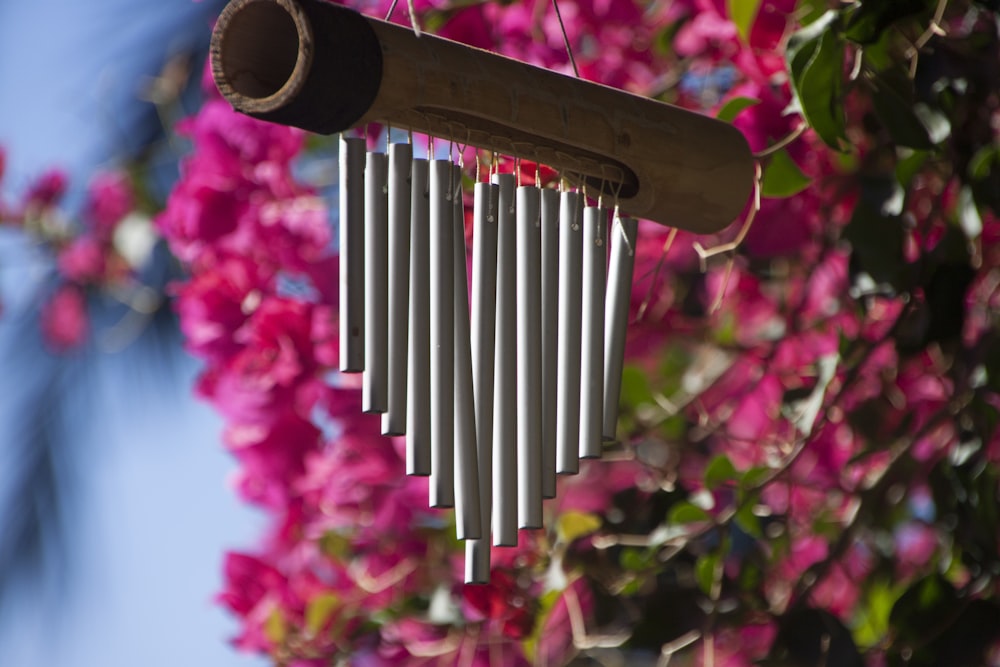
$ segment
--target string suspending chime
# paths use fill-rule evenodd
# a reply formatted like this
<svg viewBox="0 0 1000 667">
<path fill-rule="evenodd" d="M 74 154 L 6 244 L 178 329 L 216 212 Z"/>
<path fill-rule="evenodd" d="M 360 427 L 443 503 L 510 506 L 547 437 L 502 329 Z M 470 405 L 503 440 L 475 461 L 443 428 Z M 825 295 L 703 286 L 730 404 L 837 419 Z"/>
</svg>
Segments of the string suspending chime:
<svg viewBox="0 0 1000 667">
<path fill-rule="evenodd" d="M 373 19 L 322 0 L 232 0 L 218 19 L 211 45 L 213 75 L 221 92 L 237 110 L 258 118 L 326 134 L 382 123 L 554 167 L 574 188 L 547 189 L 489 167 L 489 178 L 474 184 L 471 304 L 468 287 L 462 167 L 429 151 L 426 159 L 414 157 L 411 142 L 389 143 L 387 151 L 369 150 L 365 139 L 343 134 L 340 141 L 340 371 L 363 372 L 363 410 L 381 414 L 384 434 L 406 436 L 406 473 L 430 476 L 430 505 L 455 508 L 457 537 L 466 541 L 466 581 L 488 581 L 490 546 L 516 546 L 519 529 L 542 528 L 542 500 L 556 495 L 556 475 L 577 473 L 580 458 L 599 457 L 605 442 L 614 441 L 637 232 L 636 216 L 702 233 L 718 231 L 738 215 L 750 193 L 753 176 L 752 154 L 741 134 L 730 125 L 646 98 L 544 70 L 491 53 Z"/>
</svg>

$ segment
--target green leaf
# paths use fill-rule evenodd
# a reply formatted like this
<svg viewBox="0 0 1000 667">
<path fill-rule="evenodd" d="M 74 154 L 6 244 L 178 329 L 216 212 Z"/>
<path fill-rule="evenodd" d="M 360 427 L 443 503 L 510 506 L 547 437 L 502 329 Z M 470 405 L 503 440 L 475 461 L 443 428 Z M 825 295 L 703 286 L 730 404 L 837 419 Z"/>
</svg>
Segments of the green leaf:
<svg viewBox="0 0 1000 667">
<path fill-rule="evenodd" d="M 852 263 L 860 270 L 865 272 L 878 284 L 888 284 L 898 289 L 903 287 L 906 276 L 906 265 L 903 249 L 905 235 L 902 223 L 897 216 L 884 214 L 876 207 L 881 205 L 883 211 L 889 203 L 885 201 L 879 202 L 882 196 L 892 196 L 888 193 L 880 194 L 874 191 L 882 187 L 877 183 L 862 183 L 862 198 L 856 205 L 850 222 L 844 229 L 843 235 L 852 245 Z M 871 194 L 865 194 L 870 188 Z"/>
<path fill-rule="evenodd" d="M 901 67 L 895 67 L 878 73 L 874 78 L 875 88 L 872 93 L 872 101 L 875 114 L 886 128 L 893 141 L 898 145 L 920 150 L 928 150 L 934 147 L 927 129 L 920 117 L 915 113 L 913 83 Z"/>
<path fill-rule="evenodd" d="M 740 35 L 744 42 L 748 41 L 750 32 L 758 12 L 762 0 L 727 0 L 726 5 L 728 14 L 730 19 L 735 25 Z"/>
<path fill-rule="evenodd" d="M 889 623 L 897 637 L 905 643 L 918 642 L 927 637 L 935 635 L 941 629 L 941 619 L 953 618 L 956 612 L 960 610 L 962 603 L 956 590 L 941 574 L 935 573 L 913 583 L 894 603 L 889 615 Z"/>
<path fill-rule="evenodd" d="M 859 44 L 870 44 L 878 40 L 887 28 L 897 21 L 913 16 L 931 7 L 929 0 L 866 0 L 860 3 L 855 3 L 856 9 L 850 14 L 845 31 L 847 38 Z"/>
<path fill-rule="evenodd" d="M 763 537 L 759 519 L 753 512 L 753 503 L 747 502 L 740 507 L 734 515 L 734 519 L 737 526 L 747 534 L 755 538 L 759 539 Z"/>
<path fill-rule="evenodd" d="M 891 610 L 899 595 L 898 591 L 893 589 L 891 582 L 880 578 L 868 586 L 866 595 L 856 609 L 853 635 L 856 643 L 863 648 L 872 648 L 885 638 L 889 630 L 889 619 Z"/>
<path fill-rule="evenodd" d="M 351 554 L 352 544 L 348 538 L 336 532 L 330 531 L 323 534 L 319 541 L 319 545 L 322 553 L 336 560 L 348 560 Z"/>
<path fill-rule="evenodd" d="M 526 657 L 530 662 L 534 663 L 535 653 L 539 641 L 545 626 L 558 600 L 563 593 L 563 590 L 551 590 L 543 594 L 539 601 L 539 607 L 535 617 L 535 624 L 532 632 L 522 643 L 522 648 Z"/>
<path fill-rule="evenodd" d="M 743 474 L 740 483 L 742 489 L 749 489 L 755 487 L 769 477 L 772 473 L 772 469 L 765 466 L 755 466 L 746 470 Z"/>
<path fill-rule="evenodd" d="M 620 404 L 634 410 L 636 407 L 654 402 L 652 389 L 647 374 L 635 365 L 627 365 L 623 368 L 620 395 Z"/>
<path fill-rule="evenodd" d="M 828 3 L 824 0 L 798 0 L 795 9 L 795 14 L 801 17 L 800 21 L 801 25 L 809 25 L 822 17 L 828 11 Z"/>
<path fill-rule="evenodd" d="M 787 406 L 787 416 L 802 435 L 808 437 L 811 433 L 817 417 L 823 405 L 826 391 L 835 374 L 840 358 L 838 354 L 827 354 L 817 360 L 818 379 L 814 387 L 808 396 L 799 401 Z"/>
<path fill-rule="evenodd" d="M 728 100 L 718 112 L 716 118 L 722 121 L 731 123 L 739 113 L 750 107 L 760 104 L 761 100 L 755 98 L 743 97 L 737 97 Z"/>
<path fill-rule="evenodd" d="M 772 156 L 763 176 L 761 191 L 762 197 L 781 198 L 790 197 L 804 190 L 811 182 L 809 178 L 805 176 L 796 163 L 791 159 L 786 150 L 780 150 Z"/>
<path fill-rule="evenodd" d="M 949 137 L 951 133 L 951 122 L 946 114 L 939 109 L 933 108 L 923 103 L 917 102 L 912 109 L 926 130 L 931 143 L 936 145 L 941 143 Z"/>
<path fill-rule="evenodd" d="M 600 517 L 595 514 L 575 511 L 569 511 L 559 516 L 557 523 L 557 531 L 560 540 L 567 543 L 571 542 L 577 538 L 592 534 L 601 527 L 602 521 Z"/>
<path fill-rule="evenodd" d="M 711 595 L 720 565 L 720 558 L 718 554 L 713 553 L 704 555 L 698 558 L 695 565 L 695 577 L 698 584 L 702 591 L 707 595 Z"/>
<path fill-rule="evenodd" d="M 275 608 L 265 621 L 263 630 L 265 635 L 269 641 L 276 645 L 282 644 L 287 636 L 288 625 L 281 608 Z"/>
<path fill-rule="evenodd" d="M 982 232 L 983 226 L 983 222 L 973 197 L 972 189 L 968 186 L 965 186 L 960 190 L 958 199 L 956 203 L 956 213 L 958 222 L 968 239 L 973 240 L 979 237 Z"/>
<path fill-rule="evenodd" d="M 726 482 L 737 479 L 737 473 L 735 468 L 731 461 L 723 453 L 713 458 L 705 469 L 704 476 L 704 482 L 706 487 L 710 490 L 714 490 Z"/>
<path fill-rule="evenodd" d="M 654 549 L 629 547 L 622 549 L 619 559 L 621 565 L 623 569 L 634 572 L 643 572 L 657 566 L 656 552 Z"/>
<path fill-rule="evenodd" d="M 903 188 L 907 188 L 914 177 L 924 165 L 929 155 L 926 151 L 915 151 L 905 148 L 900 148 L 896 151 L 899 156 L 896 164 L 895 171 L 897 181 Z"/>
<path fill-rule="evenodd" d="M 334 612 L 340 605 L 338 597 L 331 592 L 322 593 L 311 600 L 306 609 L 305 615 L 306 629 L 313 635 L 317 634 L 326 623 Z"/>
<path fill-rule="evenodd" d="M 710 517 L 706 511 L 686 501 L 681 501 L 671 507 L 668 517 L 669 524 L 686 524 L 700 522 L 710 521 Z"/>
<path fill-rule="evenodd" d="M 973 156 L 969 163 L 968 172 L 972 180 L 977 181 L 985 180 L 996 165 L 1000 164 L 1000 146 L 992 145 L 988 144 L 979 149 Z"/>
<path fill-rule="evenodd" d="M 838 33 L 839 13 L 831 9 L 820 19 L 792 35 L 786 53 L 796 105 L 805 119 L 821 139 L 832 148 L 841 152 L 841 141 L 845 139 L 845 119 L 841 96 L 845 44 Z"/>
</svg>

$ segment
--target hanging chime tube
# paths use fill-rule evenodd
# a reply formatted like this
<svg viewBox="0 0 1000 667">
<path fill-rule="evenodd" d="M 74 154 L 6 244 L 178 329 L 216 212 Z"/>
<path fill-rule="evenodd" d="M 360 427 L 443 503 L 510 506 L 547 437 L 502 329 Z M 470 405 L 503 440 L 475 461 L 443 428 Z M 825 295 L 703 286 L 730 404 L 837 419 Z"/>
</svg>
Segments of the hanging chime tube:
<svg viewBox="0 0 1000 667">
<path fill-rule="evenodd" d="M 616 211 L 611 234 L 611 253 L 606 300 L 603 425 L 603 438 L 609 442 L 615 439 L 625 348 L 625 342 L 630 303 L 638 225 L 634 218 L 618 216 Z"/>
<path fill-rule="evenodd" d="M 411 184 L 412 146 L 408 143 L 394 143 L 389 146 L 389 186 L 388 195 L 389 217 L 388 241 L 389 299 L 388 326 L 388 378 L 387 412 L 382 418 L 382 433 L 388 435 L 403 435 L 406 431 L 407 359 L 407 343 L 410 235 L 411 213 Z"/>
<path fill-rule="evenodd" d="M 387 362 L 388 328 L 388 161 L 385 153 L 368 152 L 365 173 L 365 366 L 363 378 L 363 412 L 382 413 L 387 409 L 388 366 Z"/>
<path fill-rule="evenodd" d="M 604 347 L 604 305 L 607 251 L 605 241 L 607 233 L 607 210 L 599 207 L 586 207 L 584 211 L 582 299 L 580 425 L 579 453 L 581 458 L 595 458 L 601 456 L 602 442 Z"/>
<path fill-rule="evenodd" d="M 454 274 L 453 258 L 454 212 L 451 188 L 452 163 L 447 160 L 431 160 L 430 165 L 429 187 L 430 191 L 429 213 L 430 217 L 430 386 L 431 416 L 431 459 L 430 506 L 435 507 L 451 507 L 454 503 Z"/>
<path fill-rule="evenodd" d="M 541 258 L 540 191 L 536 186 L 522 186 L 517 188 L 516 199 L 517 336 L 518 428 L 518 505 L 519 527 L 533 529 L 542 527 L 542 421 L 541 404 L 542 394 L 541 319 Z"/>
<path fill-rule="evenodd" d="M 455 455 L 456 467 L 455 490 L 456 529 L 458 540 L 477 539 L 484 535 L 481 509 L 482 498 L 480 488 L 471 348 L 469 300 L 461 166 L 454 165 L 452 170 L 453 242 L 454 365 Z"/>
<path fill-rule="evenodd" d="M 490 550 L 489 531 L 492 501 L 492 448 L 494 374 L 496 315 L 498 185 L 477 182 L 474 189 L 472 287 L 472 351 L 481 508 L 483 535 L 482 539 L 466 541 L 466 583 L 488 583 L 490 569 Z"/>
<path fill-rule="evenodd" d="M 493 544 L 499 546 L 517 546 L 517 422 L 517 350 L 516 303 L 517 275 L 512 269 L 516 267 L 515 177 L 511 174 L 498 174 L 493 177 L 499 186 L 498 203 L 499 218 L 498 229 L 496 312 L 496 353 L 494 394 L 495 404 L 493 439 L 493 516 L 492 520 Z"/>
<path fill-rule="evenodd" d="M 430 236 L 428 190 L 428 160 L 416 159 L 412 163 L 411 182 L 411 212 L 408 344 L 407 356 L 406 464 L 407 473 L 413 475 L 429 475 L 431 471 L 430 354 L 430 326 L 429 279 L 430 267 L 429 252 Z"/>
<path fill-rule="evenodd" d="M 364 139 L 342 137 L 339 144 L 339 304 L 340 344 L 339 359 L 341 372 L 361 372 L 364 368 L 364 251 L 364 177 L 366 145 Z"/>
<path fill-rule="evenodd" d="M 547 188 L 541 190 L 541 280 L 542 298 L 541 302 L 542 362 L 542 418 L 543 422 L 542 443 L 542 497 L 553 499 L 556 495 L 556 438 L 557 400 L 558 300 L 559 270 L 559 191 Z"/>
<path fill-rule="evenodd" d="M 560 338 L 557 355 L 556 463 L 557 472 L 563 474 L 576 474 L 579 468 L 580 398 L 582 253 L 583 241 L 582 221 L 583 197 L 579 192 L 561 192 L 559 231 L 559 275 L 558 328 Z"/>
</svg>

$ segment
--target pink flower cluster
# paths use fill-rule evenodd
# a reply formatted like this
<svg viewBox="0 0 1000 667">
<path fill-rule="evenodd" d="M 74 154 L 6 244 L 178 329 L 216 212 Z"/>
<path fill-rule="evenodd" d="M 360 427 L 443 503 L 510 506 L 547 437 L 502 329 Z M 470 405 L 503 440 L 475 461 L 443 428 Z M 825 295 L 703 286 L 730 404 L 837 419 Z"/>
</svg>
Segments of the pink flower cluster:
<svg viewBox="0 0 1000 667">
<path fill-rule="evenodd" d="M 718 608 L 739 608 L 737 621 L 698 617 L 710 634 L 691 655 L 716 664 L 749 665 L 769 654 L 782 613 L 800 606 L 821 608 L 845 624 L 859 624 L 868 580 L 888 568 L 902 587 L 936 566 L 939 534 L 926 515 L 883 489 L 886 474 L 903 458 L 926 498 L 927 476 L 960 442 L 951 402 L 962 377 L 934 345 L 907 349 L 904 333 L 924 335 L 919 317 L 932 295 L 864 292 L 854 283 L 853 250 L 839 239 L 859 200 L 857 181 L 808 129 L 783 151 L 814 185 L 792 196 L 764 200 L 739 250 L 701 264 L 693 242 L 706 246 L 732 240 L 738 227 L 707 240 L 644 223 L 638 244 L 627 355 L 644 380 L 627 385 L 620 427 L 631 437 L 617 454 L 627 460 L 585 466 L 577 478 L 562 480 L 559 499 L 548 506 L 550 532 L 524 535 L 518 549 L 494 549 L 491 585 L 471 588 L 460 584 L 461 555 L 448 514 L 427 510 L 425 483 L 404 475 L 400 441 L 381 437 L 376 418 L 361 414 L 357 379 L 337 372 L 336 271 L 326 204 L 294 175 L 295 160 L 306 151 L 301 133 L 239 116 L 215 96 L 181 128 L 196 148 L 157 225 L 191 275 L 174 290 L 188 348 L 205 362 L 197 390 L 226 417 L 225 443 L 242 465 L 235 483 L 241 496 L 271 513 L 272 530 L 257 553 L 228 555 L 221 601 L 243 621 L 238 646 L 266 653 L 286 665 L 470 664 L 481 665 L 562 664 L 589 642 L 586 632 L 613 612 L 599 608 L 598 596 L 653 600 L 661 585 L 694 581 Z M 759 152 L 798 131 L 799 117 L 784 112 L 792 98 L 782 50 L 794 24 L 794 0 L 763 0 L 746 35 L 740 35 L 723 0 L 687 0 L 649 5 L 625 0 L 562 0 L 559 6 L 582 76 L 708 111 L 740 96 L 755 100 L 732 121 Z M 440 25 L 440 34 L 569 73 L 562 32 L 550 2 L 452 4 L 417 0 L 417 12 Z M 928 218 L 925 194 L 906 199 L 907 214 L 927 223 L 907 231 L 905 258 L 913 264 L 943 252 L 950 222 Z M 983 269 L 969 288 L 964 340 L 971 348 L 987 338 L 999 297 L 994 275 Z M 695 519 L 689 536 L 650 511 L 665 496 Z M 985 217 L 979 249 L 985 267 L 1000 264 L 998 221 Z M 853 517 L 876 490 L 890 506 L 891 518 L 857 526 Z M 951 216 L 958 204 L 954 188 L 940 185 L 942 207 Z M 1000 459 L 1000 438 L 983 445 L 994 463 Z M 380 16 L 389 2 L 354 3 Z M 678 550 L 695 555 L 695 563 L 672 564 Z"/>
<path fill-rule="evenodd" d="M 229 553 L 221 602 L 244 621 L 236 643 L 242 649 L 266 652 L 299 665 L 328 664 L 332 655 L 351 656 L 352 665 L 422 664 L 425 655 L 482 655 L 483 664 L 499 649 L 507 665 L 526 664 L 519 641 L 535 629 L 538 582 L 524 574 L 539 566 L 533 540 L 525 536 L 521 548 L 497 551 L 491 587 L 476 589 L 462 585 L 462 550 L 454 541 L 452 516 L 428 509 L 426 479 L 406 477 L 401 440 L 380 436 L 378 416 L 362 414 L 357 376 L 341 375 L 337 369 L 337 258 L 331 248 L 331 224 L 325 201 L 293 174 L 294 159 L 303 152 L 303 133 L 238 115 L 216 96 L 178 129 L 191 140 L 195 151 L 182 163 L 182 175 L 156 225 L 191 275 L 172 289 L 187 348 L 205 362 L 196 390 L 227 419 L 223 442 L 241 464 L 234 485 L 244 499 L 267 510 L 274 522 L 263 547 L 256 554 Z M 442 594 L 468 619 L 456 628 L 429 620 L 420 609 Z M 568 650 L 568 627 L 563 621 L 561 631 L 543 644 L 552 655 Z M 513 613 L 507 603 L 515 598 L 524 601 Z"/>
<path fill-rule="evenodd" d="M 0 223 L 19 226 L 37 242 L 52 250 L 55 256 L 57 283 L 40 310 L 40 323 L 45 342 L 53 352 L 69 352 L 81 346 L 88 338 L 89 318 L 87 310 L 88 291 L 121 287 L 130 281 L 132 268 L 116 247 L 114 236 L 119 225 L 134 208 L 133 188 L 128 175 L 120 171 L 110 171 L 97 174 L 89 184 L 81 221 L 77 225 L 67 220 L 60 206 L 69 186 L 67 175 L 57 168 L 44 173 L 29 186 L 19 205 L 9 206 L 0 200 Z M 5 157 L 0 149 L 0 181 L 3 176 Z"/>
</svg>

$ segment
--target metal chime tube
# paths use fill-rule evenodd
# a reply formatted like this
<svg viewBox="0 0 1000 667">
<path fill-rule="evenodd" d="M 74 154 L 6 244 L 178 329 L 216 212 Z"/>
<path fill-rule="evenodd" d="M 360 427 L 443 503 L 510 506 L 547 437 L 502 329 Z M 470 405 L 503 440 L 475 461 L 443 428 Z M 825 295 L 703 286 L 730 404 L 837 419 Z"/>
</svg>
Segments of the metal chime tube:
<svg viewBox="0 0 1000 667">
<path fill-rule="evenodd" d="M 384 413 L 387 408 L 387 396 L 388 298 L 388 159 L 385 153 L 368 152 L 365 171 L 365 363 L 363 379 L 363 411 L 373 413 Z"/>
<path fill-rule="evenodd" d="M 481 510 L 482 501 L 479 477 L 476 422 L 471 349 L 470 316 L 462 182 L 462 168 L 454 164 L 452 174 L 452 199 L 454 206 L 453 256 L 454 350 L 455 451 L 456 469 L 455 489 L 456 527 L 458 539 L 478 539 L 484 534 Z"/>
<path fill-rule="evenodd" d="M 472 333 L 471 337 L 481 508 L 483 538 L 466 542 L 465 583 L 485 583 L 489 580 L 490 566 L 490 549 L 489 530 L 491 519 L 492 491 L 492 443 L 496 314 L 498 185 L 477 182 L 474 189 L 472 287 Z"/>
<path fill-rule="evenodd" d="M 407 475 L 429 475 L 431 471 L 430 352 L 430 270 L 429 247 L 430 243 L 428 161 L 423 159 L 415 159 L 412 164 L 411 179 L 411 212 L 408 344 L 407 357 L 406 465 Z"/>
<path fill-rule="evenodd" d="M 409 143 L 394 143 L 389 146 L 389 166 L 388 199 L 389 217 L 388 240 L 389 301 L 388 328 L 387 412 L 382 416 L 382 433 L 388 435 L 403 435 L 406 431 L 408 316 L 409 265 L 411 210 L 411 169 L 413 160 L 412 147 Z"/>
<path fill-rule="evenodd" d="M 559 249 L 559 210 L 560 196 L 558 191 L 546 188 L 541 191 L 541 278 L 542 388 L 542 497 L 553 499 L 556 495 L 556 440 L 558 327 Z"/>
<path fill-rule="evenodd" d="M 579 192 L 561 192 L 559 231 L 559 280 L 558 329 L 560 336 L 557 358 L 556 458 L 556 471 L 562 474 L 576 474 L 579 469 L 581 327 L 581 300 L 583 235 L 582 226 L 583 198 Z"/>
<path fill-rule="evenodd" d="M 430 503 L 431 507 L 450 507 L 454 505 L 454 278 L 453 256 L 454 212 L 451 189 L 452 164 L 449 160 L 431 160 L 430 165 L 429 185 L 430 193 L 429 209 L 430 219 L 430 366 L 431 436 L 431 460 Z"/>
<path fill-rule="evenodd" d="M 339 363 L 341 372 L 361 372 L 364 368 L 364 273 L 364 175 L 366 146 L 364 139 L 341 136 L 339 147 L 339 275 L 339 325 Z"/>
<path fill-rule="evenodd" d="M 602 442 L 604 347 L 604 309 L 606 262 L 607 210 L 599 207 L 586 207 L 584 211 L 583 240 L 583 266 L 582 291 L 580 429 L 579 452 L 581 458 L 595 458 L 601 456 Z"/>
<path fill-rule="evenodd" d="M 615 441 L 619 401 L 625 352 L 626 332 L 629 313 L 637 236 L 637 221 L 633 218 L 618 216 L 616 211 L 611 232 L 611 252 L 606 301 L 604 379 L 603 436 L 606 441 Z"/>
<path fill-rule="evenodd" d="M 516 267 L 515 180 L 513 174 L 498 174 L 493 177 L 499 186 L 498 205 L 499 212 L 497 261 L 496 320 L 495 407 L 493 437 L 493 515 L 492 520 L 493 544 L 499 546 L 517 546 L 517 529 L 517 372 L 516 362 L 517 354 L 516 299 L 517 277 L 512 268 Z"/>
<path fill-rule="evenodd" d="M 540 190 L 534 186 L 517 187 L 516 199 L 517 339 L 518 423 L 517 427 L 518 473 L 518 506 L 519 528 L 542 528 L 542 422 L 541 401 L 542 397 L 541 338 L 541 265 Z"/>
</svg>

